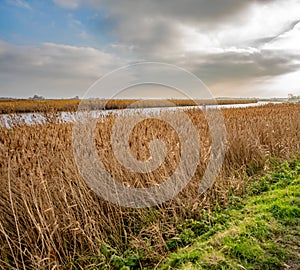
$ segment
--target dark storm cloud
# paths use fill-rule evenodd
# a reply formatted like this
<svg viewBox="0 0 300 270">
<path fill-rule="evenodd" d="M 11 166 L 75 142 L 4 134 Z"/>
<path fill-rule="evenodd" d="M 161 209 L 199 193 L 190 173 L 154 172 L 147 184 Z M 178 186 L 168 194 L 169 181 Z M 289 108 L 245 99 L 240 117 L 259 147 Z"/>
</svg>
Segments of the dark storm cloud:
<svg viewBox="0 0 300 270">
<path fill-rule="evenodd" d="M 276 0 L 221 0 L 184 0 L 186 1 L 178 0 L 167 1 L 151 0 L 139 0 L 141 1 L 123 0 L 122 2 L 114 0 L 110 1 L 109 0 L 95 1 L 90 0 L 85 2 L 102 9 L 106 9 L 110 13 L 120 16 L 117 19 L 123 20 L 125 18 L 129 19 L 136 17 L 137 19 L 145 17 L 159 18 L 157 17 L 172 18 L 187 23 L 202 23 L 205 21 L 213 22 L 213 23 L 221 21 L 241 11 L 253 3 L 263 3 L 276 2 Z"/>
<path fill-rule="evenodd" d="M 203 70 L 209 75 L 210 73 L 214 80 L 217 78 L 225 78 L 229 79 L 240 78 L 258 77 L 273 76 L 292 72 L 298 69 L 300 64 L 293 64 L 291 63 L 294 58 L 294 55 L 287 54 L 282 51 L 260 51 L 251 54 L 237 53 L 228 53 L 220 54 L 208 57 L 205 64 Z"/>
<path fill-rule="evenodd" d="M 299 70 L 299 64 L 293 61 L 299 59 L 299 53 L 283 50 L 264 50 L 263 45 L 290 31 L 298 24 L 299 20 L 287 21 L 281 24 L 260 25 L 256 26 L 254 40 L 247 40 L 247 34 L 238 31 L 239 27 L 252 19 L 250 10 L 254 5 L 265 9 L 265 16 L 271 16 L 269 6 L 275 7 L 280 0 L 253 0 L 248 1 L 240 0 L 224 0 L 220 1 L 212 0 L 188 0 L 159 1 L 147 0 L 137 1 L 124 0 L 121 5 L 119 1 L 106 1 L 99 2 L 93 1 L 95 6 L 107 10 L 115 21 L 114 33 L 123 47 L 127 46 L 142 60 L 159 61 L 171 63 L 188 69 L 196 74 L 205 82 L 210 85 L 218 83 L 236 82 L 274 77 L 290 73 Z M 217 39 L 216 45 L 209 45 L 205 51 L 206 44 L 202 44 L 191 37 L 190 41 L 200 45 L 199 51 L 188 52 L 181 45 L 187 40 L 184 40 L 188 28 L 194 29 L 198 33 L 213 40 Z M 223 40 L 224 36 L 218 34 L 224 29 L 236 31 L 236 36 L 233 35 L 231 40 Z M 220 49 L 213 53 L 214 49 Z M 272 29 L 268 29 L 271 25 Z"/>
<path fill-rule="evenodd" d="M 113 1 L 105 0 L 100 1 L 92 0 L 82 2 L 105 11 L 114 25 L 112 32 L 119 42 L 125 44 L 141 57 L 146 58 L 152 55 L 167 53 L 172 48 L 176 47 L 180 41 L 182 29 L 179 28 L 183 25 L 195 27 L 204 33 L 210 31 L 216 27 L 221 26 L 226 22 L 232 22 L 236 20 L 238 16 L 254 3 L 265 3 L 278 2 L 275 0 L 221 0 L 184 0 L 161 1 L 155 0 L 142 0 L 138 1 L 124 0 L 122 2 L 114 0 Z M 102 31 L 99 24 L 98 35 Z"/>
<path fill-rule="evenodd" d="M 180 62 L 181 66 L 185 66 L 189 70 L 196 74 L 199 78 L 209 85 L 216 83 L 231 81 L 238 81 L 256 78 L 271 77 L 294 72 L 300 68 L 300 63 L 293 63 L 293 60 L 298 59 L 300 60 L 299 55 L 294 54 L 283 51 L 257 51 L 253 52 L 225 52 L 205 54 L 197 53 L 190 54 L 185 57 L 185 59 L 178 59 L 174 62 Z M 172 62 L 171 58 L 165 60 Z"/>
</svg>

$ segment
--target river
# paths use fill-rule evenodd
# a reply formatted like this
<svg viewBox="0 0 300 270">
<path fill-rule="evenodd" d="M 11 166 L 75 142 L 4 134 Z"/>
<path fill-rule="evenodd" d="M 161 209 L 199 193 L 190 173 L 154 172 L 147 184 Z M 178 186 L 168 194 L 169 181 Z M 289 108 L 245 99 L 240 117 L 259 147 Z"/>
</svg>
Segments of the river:
<svg viewBox="0 0 300 270">
<path fill-rule="evenodd" d="M 23 113 L 19 114 L 11 114 L 13 115 L 4 114 L 0 115 L 0 126 L 3 127 L 9 128 L 14 125 L 14 122 L 22 122 L 28 124 L 28 125 L 33 124 L 42 124 L 46 122 L 46 115 L 42 113 Z M 108 114 L 115 114 L 126 113 L 130 114 L 135 113 L 142 110 L 143 112 L 150 113 L 157 113 L 165 111 L 173 111 L 178 109 L 183 110 L 187 110 L 193 108 L 200 108 L 197 106 L 179 106 L 175 107 L 166 107 L 138 109 L 133 108 L 98 111 L 94 111 L 93 116 L 95 117 L 104 116 Z M 207 110 L 211 109 L 234 108 L 241 108 L 262 106 L 271 103 L 280 103 L 278 102 L 256 102 L 258 103 L 238 104 L 211 105 L 206 105 L 205 108 Z M 75 120 L 75 112 L 58 112 L 59 118 L 59 122 L 71 122 Z"/>
</svg>

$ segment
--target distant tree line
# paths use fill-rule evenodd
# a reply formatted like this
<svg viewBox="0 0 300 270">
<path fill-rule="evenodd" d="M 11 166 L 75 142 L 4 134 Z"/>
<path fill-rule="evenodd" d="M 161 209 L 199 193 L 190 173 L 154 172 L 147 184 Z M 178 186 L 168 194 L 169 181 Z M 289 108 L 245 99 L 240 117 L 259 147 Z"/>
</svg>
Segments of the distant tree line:
<svg viewBox="0 0 300 270">
<path fill-rule="evenodd" d="M 288 98 L 289 100 L 300 99 L 300 95 L 298 96 L 292 94 L 288 94 Z"/>
<path fill-rule="evenodd" d="M 46 99 L 42 96 L 40 96 L 36 94 L 32 97 L 27 98 L 30 100 L 43 100 Z"/>
</svg>

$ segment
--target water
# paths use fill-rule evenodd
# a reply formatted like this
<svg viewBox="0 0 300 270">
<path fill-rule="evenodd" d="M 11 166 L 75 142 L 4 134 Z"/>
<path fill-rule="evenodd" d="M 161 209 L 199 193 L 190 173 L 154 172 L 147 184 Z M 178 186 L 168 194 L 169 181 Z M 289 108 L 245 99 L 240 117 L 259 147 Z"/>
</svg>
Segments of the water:
<svg viewBox="0 0 300 270">
<path fill-rule="evenodd" d="M 14 125 L 14 120 L 18 123 L 22 122 L 22 123 L 30 125 L 31 124 L 43 124 L 47 122 L 47 118 L 46 114 L 40 113 L 23 113 L 19 114 L 14 114 L 13 116 L 5 114 L 0 115 L 0 126 L 4 127 L 9 128 Z M 193 108 L 200 108 L 197 106 L 180 106 L 176 107 L 166 107 L 150 108 L 140 109 L 142 108 L 134 109 L 120 109 L 100 111 L 93 111 L 92 113 L 93 117 L 105 116 L 109 114 L 113 114 L 117 115 L 122 113 L 123 114 L 129 114 L 127 115 L 133 114 L 139 112 L 155 114 L 166 111 L 174 111 L 179 109 L 182 110 L 187 110 Z M 274 102 L 256 102 L 258 103 L 238 104 L 212 105 L 207 105 L 204 107 L 208 110 L 210 109 L 223 108 L 241 108 L 261 106 L 271 103 L 276 103 Z M 75 121 L 75 112 L 62 112 L 58 114 L 56 121 L 59 123 L 66 123 Z"/>
</svg>

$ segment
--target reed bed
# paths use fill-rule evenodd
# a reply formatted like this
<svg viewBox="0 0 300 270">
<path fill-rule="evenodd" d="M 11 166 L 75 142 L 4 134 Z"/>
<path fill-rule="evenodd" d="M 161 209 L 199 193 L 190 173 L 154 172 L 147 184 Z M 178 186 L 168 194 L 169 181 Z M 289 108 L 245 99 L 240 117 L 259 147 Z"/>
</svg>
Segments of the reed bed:
<svg viewBox="0 0 300 270">
<path fill-rule="evenodd" d="M 15 113 L 41 112 L 58 111 L 72 111 L 70 112 L 76 111 L 81 101 L 76 99 L 55 100 L 49 99 L 37 100 L 15 99 L 0 100 L 0 114 Z M 165 107 L 166 105 L 165 100 L 143 100 L 143 103 L 138 105 L 134 105 L 134 103 L 139 104 L 136 102 L 141 101 L 136 99 L 109 100 L 99 99 L 93 100 L 89 100 L 91 108 L 98 109 L 103 109 L 107 110 L 116 109 L 123 109 L 129 106 L 138 107 Z M 256 99 L 238 100 L 240 99 L 228 100 L 219 100 L 215 101 L 211 100 L 183 100 L 175 99 L 170 101 L 176 106 L 191 106 L 199 104 L 203 104 L 207 105 L 212 104 L 240 104 L 255 103 L 259 101 Z"/>
<path fill-rule="evenodd" d="M 300 104 L 279 104 L 255 107 L 222 110 L 227 130 L 226 154 L 222 169 L 213 188 L 200 195 L 198 189 L 208 161 L 211 143 L 208 125 L 201 110 L 193 109 L 187 112 L 199 134 L 201 149 L 201 160 L 192 179 L 183 191 L 172 200 L 151 208 L 132 209 L 114 205 L 95 195 L 86 184 L 77 168 L 73 153 L 72 142 L 72 123 L 58 123 L 53 116 L 44 124 L 28 125 L 18 121 L 17 117 L 12 118 L 12 129 L 0 127 L 0 243 L 0 267 L 4 269 L 121 269 L 121 262 L 127 258 L 137 261 L 135 268 L 152 267 L 160 263 L 169 250 L 166 241 L 176 235 L 177 225 L 187 219 L 201 220 L 203 209 L 210 210 L 217 206 L 227 205 L 229 194 L 242 195 L 245 191 L 245 183 L 259 171 L 268 169 L 268 165 L 274 157 L 287 159 L 300 152 Z M 110 141 L 111 129 L 117 116 L 110 114 L 97 123 L 95 142 L 101 159 L 109 173 L 119 180 L 136 187 L 144 187 L 158 184 L 163 181 L 174 171 L 180 158 L 180 144 L 175 131 L 167 124 L 155 119 L 146 120 L 134 128 L 130 139 L 131 151 L 137 159 L 144 160 L 150 157 L 148 143 L 155 138 L 166 139 L 167 156 L 164 164 L 152 173 L 143 174 L 127 171 L 113 156 Z M 166 112 L 171 115 L 176 118 L 176 112 Z"/>
<path fill-rule="evenodd" d="M 44 99 L 40 100 L 18 99 L 0 100 L 0 113 L 4 114 L 17 113 L 41 112 L 70 111 L 74 111 L 77 109 L 80 102 L 79 100 L 69 99 L 71 100 L 46 100 Z"/>
</svg>

